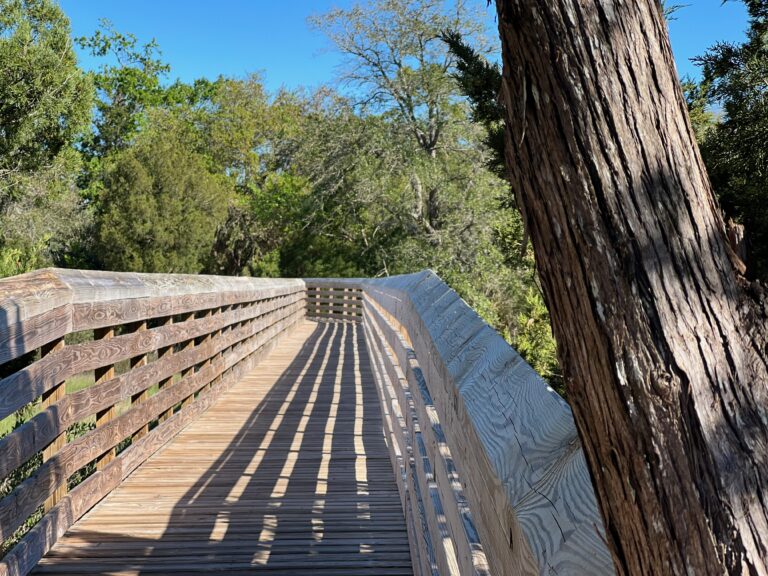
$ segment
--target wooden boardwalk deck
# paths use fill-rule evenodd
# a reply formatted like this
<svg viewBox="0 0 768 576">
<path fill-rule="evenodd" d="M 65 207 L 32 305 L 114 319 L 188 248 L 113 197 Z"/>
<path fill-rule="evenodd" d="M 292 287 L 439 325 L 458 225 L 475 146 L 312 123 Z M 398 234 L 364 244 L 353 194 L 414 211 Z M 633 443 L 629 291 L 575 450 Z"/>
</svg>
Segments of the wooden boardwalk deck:
<svg viewBox="0 0 768 576">
<path fill-rule="evenodd" d="M 69 530 L 39 564 L 34 574 L 189 574 L 198 573 L 251 574 L 262 570 L 270 575 L 293 574 L 401 575 L 412 573 L 406 527 L 381 424 L 381 413 L 361 326 L 350 323 L 315 323 L 306 321 L 279 343 L 277 349 L 246 377 Z"/>
</svg>

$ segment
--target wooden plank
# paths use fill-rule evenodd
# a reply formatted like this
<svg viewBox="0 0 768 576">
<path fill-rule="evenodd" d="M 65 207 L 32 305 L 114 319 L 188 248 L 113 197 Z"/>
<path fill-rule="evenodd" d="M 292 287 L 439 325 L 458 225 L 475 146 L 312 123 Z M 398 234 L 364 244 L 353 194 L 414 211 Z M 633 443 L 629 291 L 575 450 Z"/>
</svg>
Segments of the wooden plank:
<svg viewBox="0 0 768 576">
<path fill-rule="evenodd" d="M 308 294 L 307 301 L 308 305 L 314 305 L 330 303 L 346 303 L 352 306 L 357 305 L 362 306 L 362 292 L 345 292 L 338 295 L 329 297 L 310 294 Z"/>
<path fill-rule="evenodd" d="M 60 280 L 54 271 L 45 269 L 14 277 L 0 279 L 0 365 L 33 351 L 63 336 L 72 330 L 71 313 L 71 292 L 65 283 Z"/>
<path fill-rule="evenodd" d="M 457 545 L 461 540 L 462 534 L 453 534 L 447 522 L 448 511 L 444 506 L 444 499 L 440 492 L 433 471 L 434 464 L 430 459 L 423 441 L 422 425 L 415 404 L 411 386 L 403 372 L 403 363 L 395 359 L 395 355 L 390 355 L 401 387 L 401 406 L 406 422 L 406 428 L 413 454 L 415 470 L 415 482 L 419 485 L 420 493 L 424 495 L 422 503 L 425 513 L 425 520 L 433 543 L 433 551 L 440 574 L 474 574 L 472 569 L 461 571 L 457 557 Z M 374 330 L 386 337 L 388 328 L 382 316 L 374 309 L 369 316 Z M 385 350 L 394 349 L 388 342 L 380 340 L 377 344 Z"/>
<path fill-rule="evenodd" d="M 174 354 L 174 346 L 170 346 L 160 347 L 158 350 L 158 362 L 162 363 L 168 360 Z M 173 373 L 169 377 L 160 378 L 158 385 L 160 391 L 174 383 L 173 382 Z M 160 423 L 170 418 L 173 414 L 173 409 L 170 408 L 160 415 L 159 419 Z M 173 316 L 169 316 L 162 321 L 162 326 L 168 326 L 173 324 Z"/>
<path fill-rule="evenodd" d="M 145 353 L 131 358 L 129 364 L 131 372 L 132 370 L 148 365 L 148 354 Z M 148 389 L 145 389 L 130 396 L 131 409 L 149 399 Z M 147 321 L 141 321 L 134 324 L 129 325 L 128 332 L 133 333 L 140 337 L 147 331 Z M 149 421 L 146 421 L 132 436 L 132 441 L 135 441 L 145 436 L 149 430 Z"/>
<path fill-rule="evenodd" d="M 42 401 L 41 405 L 42 409 L 46 409 L 57 404 L 66 395 L 66 383 L 62 381 L 42 396 Z M 50 443 L 43 451 L 42 456 L 43 462 L 49 461 L 63 448 L 66 443 L 66 431 L 64 430 L 54 439 Z M 44 512 L 48 511 L 60 501 L 66 493 L 67 489 L 67 480 L 65 477 L 62 482 L 56 487 L 48 498 L 44 501 Z M 65 347 L 64 337 L 43 346 L 41 355 L 46 356 L 62 349 Z"/>
<path fill-rule="evenodd" d="M 389 322 L 373 302 L 366 302 L 367 313 L 375 318 L 382 330 L 387 332 L 389 337 L 388 345 L 395 349 L 410 389 L 415 392 L 411 396 L 411 408 L 413 412 L 414 428 L 418 427 L 422 437 L 417 439 L 425 476 L 430 477 L 439 496 L 436 505 L 440 505 L 450 528 L 451 540 L 456 546 L 462 574 L 489 574 L 488 563 L 475 526 L 470 509 L 462 488 L 462 480 L 454 463 L 452 454 L 420 366 L 415 354 L 403 337 Z"/>
<path fill-rule="evenodd" d="M 201 351 L 189 350 L 134 370 L 67 396 L 53 409 L 43 410 L 19 428 L 0 440 L 0 451 L 4 456 L 0 461 L 0 477 L 4 477 L 53 440 L 55 436 L 72 424 L 109 408 L 124 399 L 145 390 L 158 381 L 171 378 L 180 371 L 193 368 L 198 359 L 198 353 L 214 355 L 215 351 L 214 344 L 209 344 Z M 300 313 L 303 309 L 301 303 L 297 302 L 287 307 L 265 314 L 249 329 L 243 328 L 228 331 L 216 345 L 226 350 L 235 343 L 261 331 L 271 323 L 279 321 L 287 315 Z"/>
<path fill-rule="evenodd" d="M 181 349 L 183 352 L 195 350 L 196 345 L 196 339 L 191 337 Z M 181 371 L 180 376 L 182 380 L 193 374 L 195 370 L 195 366 L 191 366 Z M 181 401 L 181 409 L 183 409 L 193 402 L 194 398 L 192 394 Z M 197 315 L 193 312 L 186 316 L 185 321 L 188 322 L 194 321 Z"/>
<path fill-rule="evenodd" d="M 89 390 L 89 395 L 96 393 L 103 384 L 111 380 L 115 377 L 115 366 L 112 364 L 94 369 L 94 389 Z M 110 403 L 107 407 L 96 411 L 96 427 L 102 427 L 112 421 L 116 416 L 116 408 L 115 403 Z M 103 470 L 114 458 L 116 454 L 115 447 L 112 447 L 96 459 L 96 469 L 99 471 Z M 94 330 L 94 340 L 102 341 L 106 341 L 114 338 L 115 334 L 114 328 L 108 327 Z M 66 429 L 69 423 L 65 421 L 59 424 L 58 429 Z"/>
<path fill-rule="evenodd" d="M 303 298 L 305 286 L 301 280 L 289 279 L 267 279 L 158 274 L 123 273 L 53 269 L 44 269 L 15 277 L 0 279 L 0 326 L 5 327 L 0 333 L 0 365 L 40 347 L 70 332 L 105 327 L 246 301 L 295 293 Z"/>
<path fill-rule="evenodd" d="M 310 311 L 307 315 L 310 319 L 311 318 L 335 319 L 353 322 L 360 322 L 362 319 L 362 315 L 358 315 L 338 313 L 334 313 L 318 312 L 314 313 Z"/>
<path fill-rule="evenodd" d="M 57 380 L 65 379 L 80 373 L 111 365 L 138 355 L 145 354 L 162 347 L 172 345 L 206 333 L 212 329 L 259 315 L 300 300 L 299 296 L 289 296 L 284 299 L 278 298 L 271 302 L 248 307 L 218 319 L 214 325 L 208 324 L 203 321 L 190 320 L 175 326 L 165 326 L 149 331 L 151 337 L 135 333 L 119 336 L 108 342 L 90 342 L 68 346 L 56 353 L 46 357 L 0 381 L 0 418 L 4 418 L 41 395 L 55 385 Z"/>
<path fill-rule="evenodd" d="M 397 426 L 393 426 L 398 441 L 389 448 L 394 460 L 396 476 L 399 469 L 402 481 L 398 482 L 407 523 L 409 544 L 415 572 L 421 575 L 439 576 L 439 568 L 421 491 L 413 450 L 412 439 L 403 410 L 409 394 L 408 385 L 390 350 L 381 337 L 381 332 L 370 317 L 366 316 L 364 323 L 367 339 L 379 368 L 378 372 L 374 370 L 384 402 L 392 407 L 392 412 L 397 418 Z M 402 458 L 402 468 L 397 466 L 398 460 L 397 453 L 392 450 L 397 445 L 401 446 Z"/>
<path fill-rule="evenodd" d="M 200 346 L 211 341 L 212 335 L 209 331 L 207 334 L 197 339 L 195 345 Z M 205 311 L 202 317 L 205 320 L 210 324 L 212 317 L 221 309 L 212 310 L 210 309 Z M 206 355 L 207 356 L 203 356 L 204 360 L 196 366 L 196 370 L 200 370 L 210 365 L 211 357 Z M 206 389 L 210 387 L 210 381 L 205 387 Z"/>
<path fill-rule="evenodd" d="M 0 538 L 5 539 L 62 483 L 72 474 L 87 463 L 95 459 L 164 411 L 186 398 L 189 398 L 211 379 L 234 365 L 269 339 L 275 336 L 275 330 L 272 326 L 249 338 L 249 344 L 235 349 L 218 364 L 208 366 L 199 372 L 190 373 L 173 386 L 150 398 L 146 402 L 66 445 L 39 468 L 25 481 L 10 494 L 0 501 Z"/>
</svg>

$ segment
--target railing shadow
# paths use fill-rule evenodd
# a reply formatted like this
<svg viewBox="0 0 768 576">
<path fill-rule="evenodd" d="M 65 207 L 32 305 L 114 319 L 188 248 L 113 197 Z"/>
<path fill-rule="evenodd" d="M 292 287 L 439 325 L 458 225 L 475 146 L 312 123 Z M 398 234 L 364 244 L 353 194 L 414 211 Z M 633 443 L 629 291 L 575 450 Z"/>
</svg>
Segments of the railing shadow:
<svg viewBox="0 0 768 576">
<path fill-rule="evenodd" d="M 36 573 L 55 573 L 83 565 L 89 573 L 167 574 L 233 570 L 239 574 L 265 568 L 275 574 L 310 571 L 314 574 L 337 574 L 346 567 L 364 570 L 356 573 L 409 573 L 411 569 L 403 516 L 381 427 L 381 416 L 362 330 L 353 324 L 319 323 L 300 351 L 217 458 L 177 500 L 164 526 L 153 524 L 153 495 L 146 495 L 146 515 L 139 509 L 127 510 L 117 522 L 114 532 L 96 532 L 76 525 L 39 566 Z M 158 500 L 170 497 L 164 486 L 174 486 L 173 478 L 157 478 Z M 187 473 L 183 457 L 178 462 L 181 477 Z M 379 569 L 386 560 L 391 571 Z M 194 455 L 186 465 L 194 466 Z"/>
</svg>

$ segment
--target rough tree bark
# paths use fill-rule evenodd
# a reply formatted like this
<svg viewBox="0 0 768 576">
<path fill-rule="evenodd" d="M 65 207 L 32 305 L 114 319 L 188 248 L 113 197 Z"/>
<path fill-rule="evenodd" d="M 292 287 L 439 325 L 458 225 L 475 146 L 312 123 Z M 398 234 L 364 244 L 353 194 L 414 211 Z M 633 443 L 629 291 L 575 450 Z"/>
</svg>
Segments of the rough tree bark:
<svg viewBox="0 0 768 576">
<path fill-rule="evenodd" d="M 666 27 L 656 0 L 497 0 L 504 64 L 503 97 L 507 113 L 507 164 L 535 251 L 542 287 L 550 310 L 570 400 L 605 521 L 606 535 L 620 574 L 768 574 L 768 377 L 767 356 L 768 308 L 763 289 L 741 278 L 692 133 L 673 60 Z"/>
</svg>

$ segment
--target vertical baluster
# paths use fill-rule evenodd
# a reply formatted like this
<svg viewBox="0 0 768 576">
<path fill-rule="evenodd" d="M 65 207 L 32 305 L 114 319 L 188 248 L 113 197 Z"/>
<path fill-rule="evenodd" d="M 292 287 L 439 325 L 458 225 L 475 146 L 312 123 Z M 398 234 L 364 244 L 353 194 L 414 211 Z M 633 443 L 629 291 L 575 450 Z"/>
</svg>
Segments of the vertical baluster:
<svg viewBox="0 0 768 576">
<path fill-rule="evenodd" d="M 95 385 L 108 381 L 115 377 L 115 366 L 111 364 L 106 366 L 96 369 L 94 373 Z M 114 404 L 107 408 L 96 413 L 96 424 L 97 428 L 105 425 L 113 419 L 116 415 L 116 408 Z M 101 470 L 115 458 L 116 450 L 114 446 L 96 459 L 96 469 Z M 94 330 L 94 340 L 108 340 L 114 337 L 114 327 L 106 327 Z"/>
<path fill-rule="evenodd" d="M 195 365 L 193 363 L 191 366 L 181 371 L 181 377 L 182 379 L 195 372 Z M 195 339 L 193 338 L 188 340 L 183 347 L 183 351 L 190 350 L 195 347 Z M 183 400 L 181 406 L 183 408 L 189 405 L 194 399 L 194 395 L 190 395 Z M 185 317 L 184 321 L 191 321 L 195 319 L 195 313 L 191 312 Z"/>
<path fill-rule="evenodd" d="M 146 389 L 131 396 L 131 406 L 135 406 L 147 400 L 149 396 L 149 391 Z M 139 356 L 135 357 L 130 360 L 130 370 L 146 365 L 148 362 L 148 354 L 144 354 Z M 149 423 L 147 422 L 140 427 L 133 435 L 133 442 L 141 438 L 147 434 L 149 430 Z M 147 330 L 147 321 L 141 321 L 134 324 L 130 327 L 130 331 L 135 332 L 142 332 Z"/>
<path fill-rule="evenodd" d="M 210 356 L 206 355 L 203 361 L 202 361 L 196 365 L 196 372 L 199 372 L 206 368 L 210 365 Z M 211 340 L 211 332 L 197 338 L 196 343 L 197 346 L 203 346 Z M 201 318 L 210 319 L 213 314 L 213 310 L 209 309 L 204 312 Z M 198 393 L 210 389 L 210 381 L 203 386 Z"/>
<path fill-rule="evenodd" d="M 174 352 L 174 345 L 162 347 L 158 350 L 158 362 L 168 359 Z M 173 373 L 170 376 L 160 381 L 158 385 L 160 391 L 161 390 L 172 385 L 173 381 Z M 159 422 L 163 422 L 173 415 L 173 407 L 170 407 L 160 415 Z M 162 322 L 161 326 L 169 326 L 173 324 L 173 316 L 168 316 Z"/>
<path fill-rule="evenodd" d="M 223 355 L 223 350 L 221 342 L 223 331 L 221 328 L 213 332 L 212 338 L 214 340 L 217 351 L 213 359 L 217 366 L 222 363 Z M 218 308 L 218 314 L 221 315 L 231 310 L 232 306 L 226 306 Z M 216 385 L 220 382 L 222 376 L 221 372 L 214 380 L 213 384 Z"/>
<path fill-rule="evenodd" d="M 66 392 L 66 383 L 62 381 L 42 395 L 42 408 L 43 410 L 55 404 L 63 398 Z M 63 430 L 43 451 L 43 462 L 50 460 L 66 443 L 66 430 Z M 46 500 L 44 504 L 44 511 L 47 512 L 63 498 L 67 491 L 67 477 L 62 482 Z M 43 357 L 63 349 L 65 344 L 64 338 L 60 338 L 42 347 L 41 353 Z"/>
</svg>

